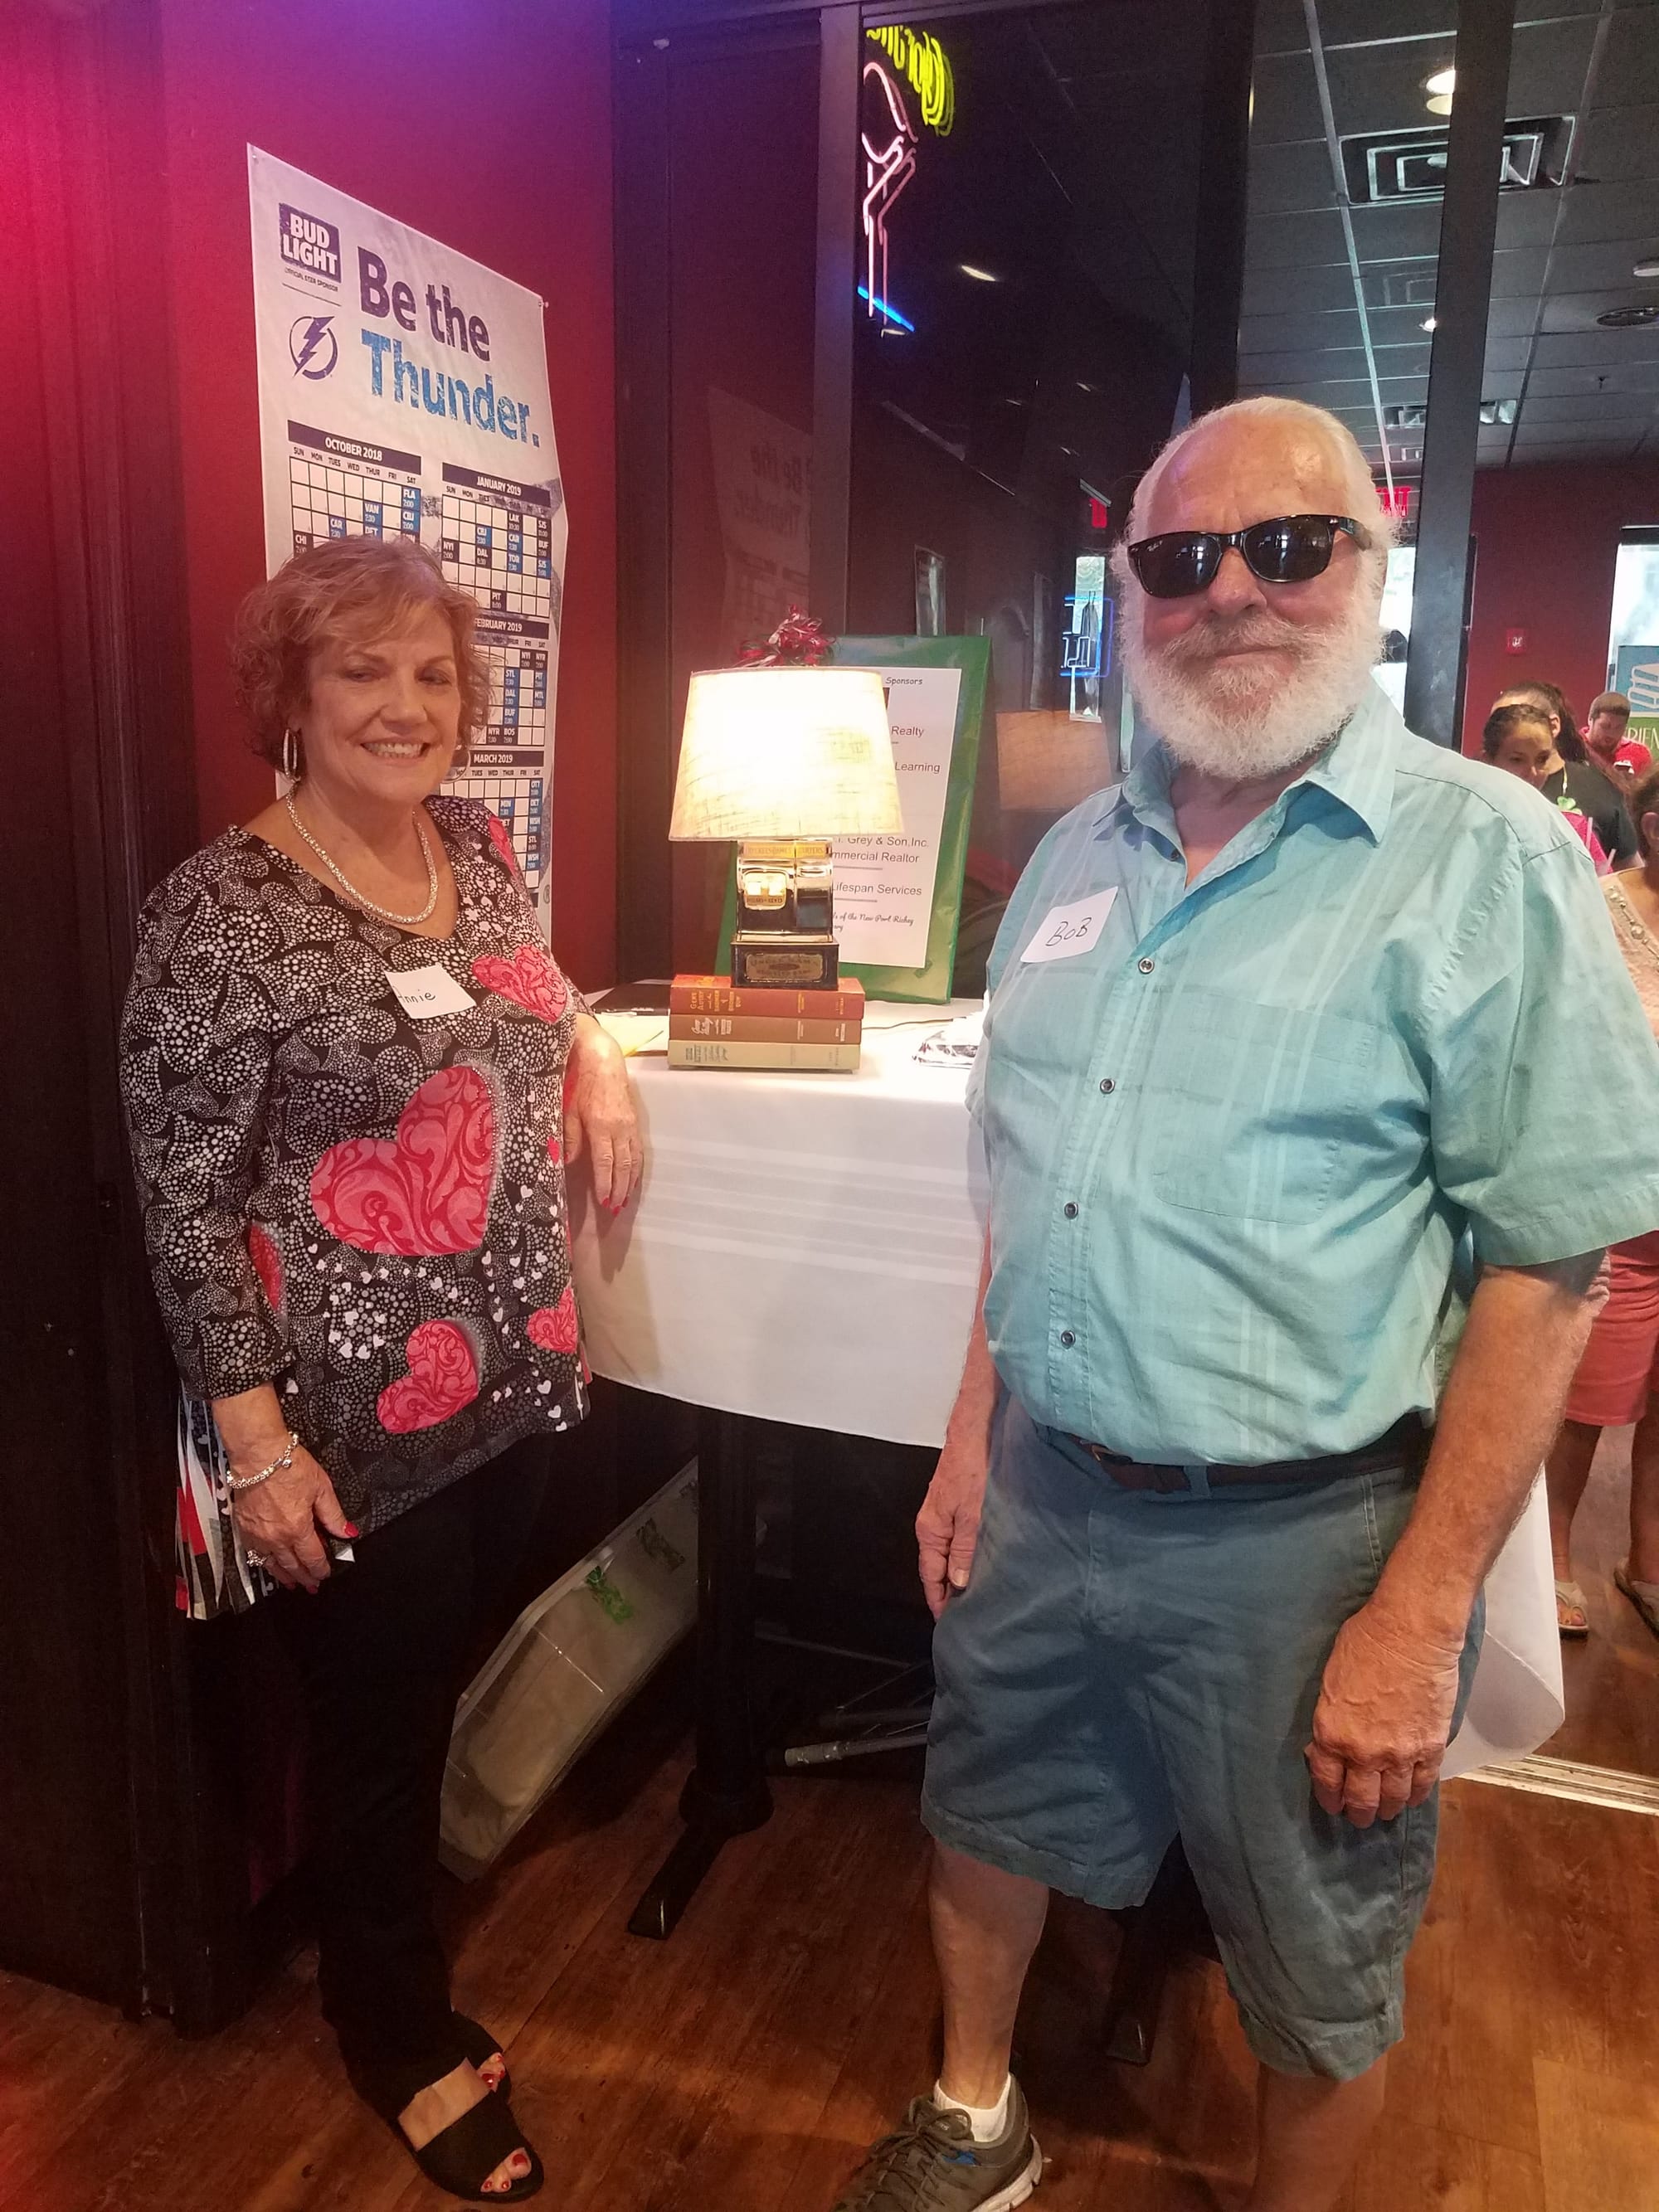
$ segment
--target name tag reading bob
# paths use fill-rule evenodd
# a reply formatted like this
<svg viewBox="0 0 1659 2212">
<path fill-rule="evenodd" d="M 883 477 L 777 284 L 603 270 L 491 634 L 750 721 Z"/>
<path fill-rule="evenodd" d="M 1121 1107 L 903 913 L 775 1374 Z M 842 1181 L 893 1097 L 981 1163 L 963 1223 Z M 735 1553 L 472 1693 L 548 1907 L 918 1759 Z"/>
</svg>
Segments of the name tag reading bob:
<svg viewBox="0 0 1659 2212">
<path fill-rule="evenodd" d="M 1044 962 L 1078 956 L 1093 948 L 1118 892 L 1114 885 L 1079 901 L 1053 908 L 1039 924 L 1021 954 L 1022 963 Z"/>
<path fill-rule="evenodd" d="M 404 1010 L 410 1018 L 432 1018 L 471 1010 L 477 1003 L 441 963 L 432 963 L 407 970 L 386 970 L 386 978 Z"/>
</svg>

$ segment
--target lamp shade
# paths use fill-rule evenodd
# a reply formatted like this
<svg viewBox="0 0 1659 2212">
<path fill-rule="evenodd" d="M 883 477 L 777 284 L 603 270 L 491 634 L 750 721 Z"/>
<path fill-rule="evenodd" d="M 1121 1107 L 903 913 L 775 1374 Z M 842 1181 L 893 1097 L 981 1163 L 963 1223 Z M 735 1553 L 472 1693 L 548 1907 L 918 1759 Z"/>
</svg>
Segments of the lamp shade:
<svg viewBox="0 0 1659 2212">
<path fill-rule="evenodd" d="M 694 673 L 690 679 L 670 835 L 674 839 L 765 839 L 896 833 L 902 827 L 882 680 L 877 672 L 842 668 L 753 667 Z"/>
</svg>

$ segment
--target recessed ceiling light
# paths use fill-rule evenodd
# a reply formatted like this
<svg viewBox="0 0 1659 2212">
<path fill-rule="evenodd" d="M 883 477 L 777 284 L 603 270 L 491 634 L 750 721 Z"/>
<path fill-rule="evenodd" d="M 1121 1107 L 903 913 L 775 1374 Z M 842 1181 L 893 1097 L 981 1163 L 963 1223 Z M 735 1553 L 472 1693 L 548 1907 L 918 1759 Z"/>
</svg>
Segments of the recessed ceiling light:
<svg viewBox="0 0 1659 2212">
<path fill-rule="evenodd" d="M 1451 111 L 1455 89 L 1455 70 L 1449 67 L 1429 76 L 1424 82 L 1428 112 L 1438 115 L 1448 115 Z"/>
<path fill-rule="evenodd" d="M 1421 322 L 1420 327 L 1424 331 L 1432 333 L 1437 327 L 1437 319 L 1431 313 Z"/>
<path fill-rule="evenodd" d="M 962 273 L 976 281 L 987 283 L 994 283 L 1000 281 L 995 275 L 976 265 L 964 263 L 959 265 Z"/>
<path fill-rule="evenodd" d="M 1646 325 L 1659 320 L 1659 305 L 1643 305 L 1610 310 L 1596 317 L 1596 322 L 1601 326 L 1609 328 L 1624 328 Z"/>
<path fill-rule="evenodd" d="M 1647 257 L 1637 262 L 1632 268 L 1632 276 L 1638 279 L 1650 279 L 1659 278 L 1659 257 Z"/>
<path fill-rule="evenodd" d="M 1091 383 L 1079 380 L 1076 387 L 1080 391 L 1087 394 L 1094 394 L 1098 388 Z M 1659 274 L 1659 265 L 1656 264 L 1655 273 Z"/>
</svg>

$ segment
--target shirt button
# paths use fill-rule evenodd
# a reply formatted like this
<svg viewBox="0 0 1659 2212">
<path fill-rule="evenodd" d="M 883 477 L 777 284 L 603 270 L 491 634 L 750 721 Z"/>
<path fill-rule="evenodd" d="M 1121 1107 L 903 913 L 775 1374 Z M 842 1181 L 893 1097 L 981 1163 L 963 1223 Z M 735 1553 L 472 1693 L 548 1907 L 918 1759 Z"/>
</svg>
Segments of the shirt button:
<svg viewBox="0 0 1659 2212">
<path fill-rule="evenodd" d="M 1076 1203 L 1068 1201 L 1065 1205 L 1064 1212 L 1066 1218 L 1075 1218 L 1079 1212 L 1079 1208 Z"/>
<path fill-rule="evenodd" d="M 1154 971 L 1156 963 L 1152 957 L 1143 957 L 1138 963 L 1139 970 L 1143 974 L 1150 974 Z"/>
<path fill-rule="evenodd" d="M 1069 1348 L 1074 1345 L 1076 1340 L 1074 1333 L 1067 1329 L 1061 1332 L 1060 1337 L 1060 1343 L 1064 1347 Z"/>
<path fill-rule="evenodd" d="M 1099 1090 L 1103 1094 L 1109 1095 L 1114 1092 L 1115 1086 L 1114 1079 L 1107 1078 L 1102 1079 L 1099 1084 Z"/>
</svg>

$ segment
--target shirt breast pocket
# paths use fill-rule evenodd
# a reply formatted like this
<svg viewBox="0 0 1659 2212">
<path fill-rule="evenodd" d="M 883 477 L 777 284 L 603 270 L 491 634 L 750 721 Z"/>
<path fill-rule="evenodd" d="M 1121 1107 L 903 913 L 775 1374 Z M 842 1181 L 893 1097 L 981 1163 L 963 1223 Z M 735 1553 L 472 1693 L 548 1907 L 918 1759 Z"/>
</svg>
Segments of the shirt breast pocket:
<svg viewBox="0 0 1659 2212">
<path fill-rule="evenodd" d="M 1160 1118 L 1150 1170 L 1156 1194 L 1172 1205 L 1221 1216 L 1294 1225 L 1315 1219 L 1329 1200 L 1342 1146 L 1364 1141 L 1379 1032 L 1366 1022 L 1315 1011 L 1261 1003 L 1200 988 L 1182 990 L 1165 1011 L 1148 1078 Z"/>
</svg>

